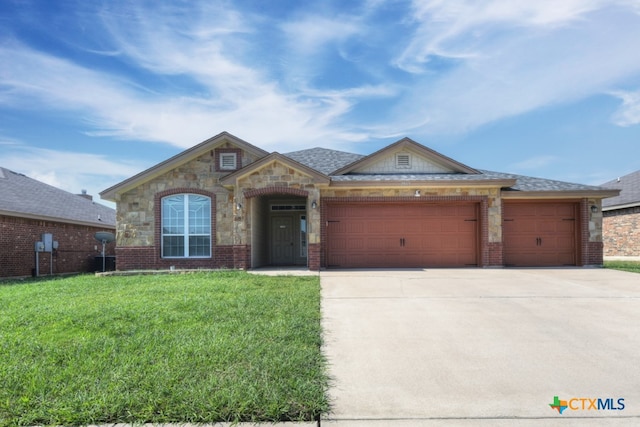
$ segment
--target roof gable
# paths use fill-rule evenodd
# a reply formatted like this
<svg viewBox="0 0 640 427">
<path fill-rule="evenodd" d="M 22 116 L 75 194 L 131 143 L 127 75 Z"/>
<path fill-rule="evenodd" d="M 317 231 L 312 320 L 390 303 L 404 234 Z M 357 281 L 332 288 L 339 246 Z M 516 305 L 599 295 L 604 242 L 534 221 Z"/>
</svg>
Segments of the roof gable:
<svg viewBox="0 0 640 427">
<path fill-rule="evenodd" d="M 225 131 L 198 144 L 158 164 L 99 193 L 103 199 L 114 201 L 117 193 L 125 192 L 161 175 L 198 157 L 210 150 L 212 150 L 227 143 L 248 152 L 257 157 L 263 157 L 269 154 L 267 152 Z"/>
<path fill-rule="evenodd" d="M 479 174 L 480 172 L 424 146 L 408 138 L 404 138 L 368 156 L 362 158 L 334 172 L 330 175 L 363 174 L 374 175 L 397 174 Z"/>
<path fill-rule="evenodd" d="M 15 172 L 0 167 L 0 214 L 17 217 L 39 219 L 98 227 L 113 228 L 115 224 L 115 210 L 78 195 L 57 188 Z"/>
<path fill-rule="evenodd" d="M 299 173 L 310 177 L 317 183 L 329 184 L 329 177 L 326 175 L 321 173 L 316 170 L 279 153 L 274 152 L 247 166 L 222 178 L 219 182 L 224 185 L 235 185 L 240 179 L 259 171 L 268 168 L 274 163 L 279 163 L 293 169 Z"/>
</svg>

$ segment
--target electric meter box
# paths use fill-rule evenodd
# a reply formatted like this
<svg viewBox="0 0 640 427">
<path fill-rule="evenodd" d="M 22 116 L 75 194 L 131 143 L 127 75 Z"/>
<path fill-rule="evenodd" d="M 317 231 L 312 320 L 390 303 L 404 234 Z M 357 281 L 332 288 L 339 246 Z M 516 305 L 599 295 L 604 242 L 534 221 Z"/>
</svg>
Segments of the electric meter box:
<svg viewBox="0 0 640 427">
<path fill-rule="evenodd" d="M 42 234 L 42 241 L 44 244 L 44 251 L 47 252 L 52 252 L 53 250 L 53 237 L 51 233 L 46 233 Z"/>
</svg>

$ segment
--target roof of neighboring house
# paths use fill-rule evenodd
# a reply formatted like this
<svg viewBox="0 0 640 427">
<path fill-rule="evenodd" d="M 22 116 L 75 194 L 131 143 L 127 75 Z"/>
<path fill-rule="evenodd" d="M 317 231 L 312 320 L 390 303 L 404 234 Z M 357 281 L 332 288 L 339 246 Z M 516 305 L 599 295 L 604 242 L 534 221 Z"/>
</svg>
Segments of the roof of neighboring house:
<svg viewBox="0 0 640 427">
<path fill-rule="evenodd" d="M 628 174 L 620 177 L 614 180 L 601 184 L 602 187 L 621 190 L 618 196 L 603 200 L 603 208 L 609 208 L 608 210 L 639 205 L 640 205 L 640 170 Z"/>
<path fill-rule="evenodd" d="M 115 210 L 79 195 L 73 194 L 7 169 L 0 167 L 0 214 L 4 215 L 37 219 L 110 228 L 115 228 Z"/>
</svg>

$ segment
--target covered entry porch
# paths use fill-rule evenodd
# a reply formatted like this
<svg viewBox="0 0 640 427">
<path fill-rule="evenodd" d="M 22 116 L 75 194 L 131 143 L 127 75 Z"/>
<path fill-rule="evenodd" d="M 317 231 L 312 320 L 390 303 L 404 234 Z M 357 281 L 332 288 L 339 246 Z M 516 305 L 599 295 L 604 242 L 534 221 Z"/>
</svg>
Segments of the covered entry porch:
<svg viewBox="0 0 640 427">
<path fill-rule="evenodd" d="M 244 196 L 247 207 L 246 227 L 250 250 L 249 268 L 296 266 L 301 267 L 313 267 L 309 262 L 310 245 L 313 253 L 313 243 L 310 239 L 311 223 L 313 219 L 313 213 L 317 213 L 317 201 L 307 191 L 282 187 L 272 187 L 245 191 Z"/>
</svg>

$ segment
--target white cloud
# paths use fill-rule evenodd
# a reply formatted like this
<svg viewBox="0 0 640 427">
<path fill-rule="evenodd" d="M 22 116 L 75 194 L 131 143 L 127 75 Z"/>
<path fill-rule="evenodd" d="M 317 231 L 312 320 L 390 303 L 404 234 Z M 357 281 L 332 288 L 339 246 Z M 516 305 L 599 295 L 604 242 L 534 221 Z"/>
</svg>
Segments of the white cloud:
<svg viewBox="0 0 640 427">
<path fill-rule="evenodd" d="M 508 42 L 509 38 L 495 35 L 503 33 L 528 31 L 532 29 L 547 30 L 566 25 L 603 5 L 611 5 L 611 1 L 601 0 L 539 0 L 535 1 L 521 0 L 494 0 L 479 2 L 471 0 L 433 0 L 429 1 L 413 0 L 413 19 L 417 25 L 417 29 L 411 41 L 395 62 L 399 67 L 411 72 L 421 72 L 431 56 L 442 56 L 452 58 L 470 58 L 493 54 L 492 49 L 496 42 Z"/>
<path fill-rule="evenodd" d="M 512 8 L 508 0 L 485 4 L 479 11 L 466 2 L 430 2 L 426 4 L 436 10 L 421 22 L 428 34 L 419 31 L 397 62 L 407 69 L 421 73 L 435 54 L 459 58 L 446 72 L 438 73 L 436 63 L 436 74 L 415 75 L 419 82 L 413 88 L 413 93 L 402 101 L 396 109 L 394 124 L 410 125 L 424 123 L 423 132 L 465 132 L 487 123 L 552 105 L 576 101 L 604 91 L 617 83 L 640 73 L 640 51 L 631 43 L 620 42 L 640 38 L 640 17 L 631 6 L 598 9 L 600 2 L 569 2 L 554 12 L 550 2 L 527 2 L 528 7 Z M 531 19 L 526 12 L 533 7 L 538 9 Z M 436 23 L 436 30 L 427 29 L 432 20 Z M 505 21 L 491 26 L 499 18 Z M 432 12 L 428 7 L 422 13 Z"/>
<path fill-rule="evenodd" d="M 46 54 L 19 43 L 0 45 L 0 62 L 4 64 L 0 79 L 3 86 L 9 88 L 0 99 L 0 105 L 22 108 L 42 107 L 76 114 L 76 124 L 84 123 L 86 135 L 171 143 L 184 149 L 223 130 L 230 131 L 267 149 L 294 150 L 313 144 L 333 144 L 366 138 L 367 134 L 340 124 L 342 118 L 361 99 L 390 95 L 391 91 L 385 87 L 368 85 L 340 90 L 318 91 L 305 86 L 285 90 L 279 82 L 270 78 L 270 70 L 258 67 L 245 37 L 254 37 L 251 14 L 242 15 L 229 6 L 194 2 L 185 9 L 162 5 L 147 10 L 135 5 L 102 9 L 101 16 L 109 38 L 101 43 L 110 57 L 143 69 L 157 79 L 166 79 L 165 87 L 147 84 L 144 77 L 120 77 L 115 73 L 95 70 L 75 62 Z M 303 43 L 316 46 L 355 30 L 347 23 L 332 24 L 327 20 L 309 33 Z M 291 25 L 299 30 L 313 24 L 308 20 Z"/>
<path fill-rule="evenodd" d="M 625 127 L 640 124 L 640 91 L 634 91 L 622 92 L 620 91 L 610 93 L 614 96 L 622 100 L 622 104 L 613 117 L 613 121 L 616 125 Z"/>
<path fill-rule="evenodd" d="M 518 162 L 510 165 L 509 170 L 524 171 L 541 169 L 549 166 L 557 162 L 558 160 L 557 156 L 547 155 L 539 155 Z"/>
<path fill-rule="evenodd" d="M 346 143 L 374 138 L 434 132 L 464 132 L 490 122 L 554 104 L 569 102 L 620 87 L 619 82 L 640 72 L 640 51 L 633 44 L 620 41 L 640 39 L 639 2 L 594 0 L 533 1 L 495 0 L 483 2 L 456 0 L 414 1 L 410 18 L 403 22 L 381 19 L 375 9 L 387 7 L 382 0 L 370 0 L 350 15 L 325 6 L 288 15 L 286 19 L 252 10 L 239 10 L 233 2 L 180 2 L 179 6 L 160 3 L 145 8 L 140 2 L 107 2 L 100 10 L 99 21 L 92 12 L 85 15 L 88 39 L 64 41 L 95 56 L 109 57 L 105 68 L 73 58 L 55 57 L 18 42 L 0 43 L 0 105 L 12 109 L 42 109 L 73 114 L 75 124 L 89 135 L 169 143 L 179 148 L 187 148 L 225 129 L 268 150 L 288 151 L 315 145 L 343 148 Z M 314 73 L 333 66 L 322 54 L 329 51 L 349 63 L 349 54 L 356 51 L 363 82 L 351 86 L 338 79 L 325 81 L 321 89 L 312 84 Z M 621 96 L 623 107 L 615 122 L 634 124 L 638 102 L 631 93 Z M 391 6 L 400 10 L 406 5 L 399 1 Z M 370 107 L 365 102 L 385 100 Z"/>
</svg>

